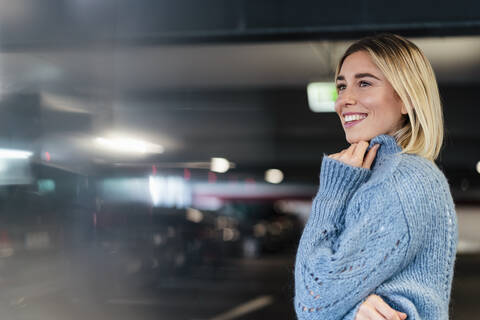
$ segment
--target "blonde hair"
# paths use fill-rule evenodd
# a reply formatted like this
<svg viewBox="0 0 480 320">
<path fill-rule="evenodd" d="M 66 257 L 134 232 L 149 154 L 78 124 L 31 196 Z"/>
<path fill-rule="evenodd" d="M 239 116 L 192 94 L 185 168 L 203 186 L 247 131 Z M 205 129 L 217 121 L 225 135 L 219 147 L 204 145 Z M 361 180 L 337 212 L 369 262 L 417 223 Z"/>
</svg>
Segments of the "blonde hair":
<svg viewBox="0 0 480 320">
<path fill-rule="evenodd" d="M 404 115 L 404 121 L 401 128 L 393 135 L 402 149 L 401 153 L 413 153 L 433 161 L 437 159 L 442 147 L 444 136 L 444 123 L 442 107 L 436 78 L 430 63 L 421 50 L 412 42 L 398 35 L 385 33 L 361 39 L 352 44 L 346 51 L 337 65 L 335 79 L 338 75 L 346 57 L 358 51 L 364 51 L 370 54 L 372 60 L 382 72 L 402 101 L 409 115 Z"/>
</svg>

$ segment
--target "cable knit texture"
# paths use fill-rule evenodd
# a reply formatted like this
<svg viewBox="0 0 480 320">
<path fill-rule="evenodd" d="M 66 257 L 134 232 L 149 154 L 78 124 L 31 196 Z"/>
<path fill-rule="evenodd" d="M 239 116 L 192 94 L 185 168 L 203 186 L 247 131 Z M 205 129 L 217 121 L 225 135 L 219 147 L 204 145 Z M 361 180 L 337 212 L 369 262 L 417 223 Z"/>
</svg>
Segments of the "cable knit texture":
<svg viewBox="0 0 480 320">
<path fill-rule="evenodd" d="M 312 210 L 300 240 L 295 263 L 295 309 L 298 319 L 354 319 L 360 306 L 370 294 L 377 294 L 394 309 L 406 313 L 409 320 L 425 319 L 438 320 L 449 319 L 449 304 L 458 237 L 457 217 L 447 178 L 434 162 L 413 154 L 400 154 L 401 149 L 391 135 L 379 135 L 372 139 L 367 150 L 379 143 L 380 147 L 370 169 L 355 167 L 331 158 L 324 153 L 320 173 L 320 185 L 312 204 Z"/>
</svg>

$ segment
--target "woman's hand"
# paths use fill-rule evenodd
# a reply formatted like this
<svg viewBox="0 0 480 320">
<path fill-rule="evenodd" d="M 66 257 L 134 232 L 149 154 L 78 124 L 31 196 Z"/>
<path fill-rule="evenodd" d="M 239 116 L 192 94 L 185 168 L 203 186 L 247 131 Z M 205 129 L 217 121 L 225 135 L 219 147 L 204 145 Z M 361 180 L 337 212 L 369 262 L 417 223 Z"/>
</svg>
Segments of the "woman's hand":
<svg viewBox="0 0 480 320">
<path fill-rule="evenodd" d="M 329 155 L 328 157 L 335 159 L 355 167 L 361 167 L 369 169 L 375 158 L 377 150 L 380 145 L 378 144 L 374 145 L 369 151 L 365 157 L 365 152 L 369 145 L 369 143 L 365 141 L 361 141 L 353 144 L 348 148 L 341 151 L 341 152 Z"/>
<path fill-rule="evenodd" d="M 361 304 L 358 310 L 355 319 L 356 320 L 403 320 L 407 318 L 407 316 L 405 313 L 392 309 L 388 304 L 383 301 L 379 295 L 372 294 Z"/>
</svg>

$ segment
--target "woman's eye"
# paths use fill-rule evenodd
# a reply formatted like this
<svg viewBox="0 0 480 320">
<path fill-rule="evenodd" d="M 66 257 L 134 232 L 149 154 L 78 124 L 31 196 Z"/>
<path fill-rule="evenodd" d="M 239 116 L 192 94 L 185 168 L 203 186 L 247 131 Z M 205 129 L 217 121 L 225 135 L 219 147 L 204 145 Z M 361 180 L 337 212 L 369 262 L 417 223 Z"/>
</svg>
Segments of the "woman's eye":
<svg viewBox="0 0 480 320">
<path fill-rule="evenodd" d="M 341 89 L 345 86 L 343 84 L 339 84 L 337 85 L 337 89 L 338 91 L 343 90 Z"/>
<path fill-rule="evenodd" d="M 364 84 L 368 86 L 371 85 L 369 83 L 364 81 L 360 81 L 360 84 L 361 88 L 363 84 Z"/>
</svg>

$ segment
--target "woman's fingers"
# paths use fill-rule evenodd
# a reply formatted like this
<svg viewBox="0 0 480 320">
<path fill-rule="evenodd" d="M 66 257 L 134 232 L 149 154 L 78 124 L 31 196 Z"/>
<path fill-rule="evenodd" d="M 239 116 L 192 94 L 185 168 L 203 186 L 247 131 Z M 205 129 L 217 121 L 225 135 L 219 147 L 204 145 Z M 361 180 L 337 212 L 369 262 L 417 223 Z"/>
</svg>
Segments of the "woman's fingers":
<svg viewBox="0 0 480 320">
<path fill-rule="evenodd" d="M 372 294 L 361 304 L 358 310 L 355 320 L 375 320 L 379 319 L 384 320 L 404 320 L 408 317 L 406 314 L 393 309 L 378 295 Z"/>
<path fill-rule="evenodd" d="M 352 156 L 355 162 L 355 165 L 359 167 L 361 167 L 363 163 L 365 155 L 366 149 L 368 148 L 369 144 L 369 143 L 365 141 L 361 141 L 357 143 L 356 144 L 356 145 Z"/>
<path fill-rule="evenodd" d="M 347 149 L 342 150 L 341 152 L 329 155 L 328 157 L 335 159 L 337 159 L 347 151 Z"/>
<path fill-rule="evenodd" d="M 377 151 L 379 146 L 378 144 L 371 148 L 365 156 L 366 151 L 369 146 L 369 143 L 365 141 L 359 141 L 361 142 L 351 144 L 348 148 L 341 151 L 341 152 L 330 155 L 328 157 L 341 161 L 352 166 L 365 168 L 369 170 L 376 156 Z"/>
<path fill-rule="evenodd" d="M 379 144 L 376 144 L 371 148 L 365 157 L 362 167 L 367 169 L 371 169 L 370 168 L 376 156 L 379 146 Z"/>
<path fill-rule="evenodd" d="M 385 319 L 392 320 L 401 320 L 396 310 L 392 309 L 386 302 L 377 295 L 372 295 L 369 299 L 369 304 L 371 304 Z"/>
<path fill-rule="evenodd" d="M 401 320 L 403 320 L 407 319 L 407 314 L 404 313 L 399 311 L 396 311 Z"/>
<path fill-rule="evenodd" d="M 344 155 L 347 157 L 351 158 L 355 152 L 356 147 L 357 143 L 353 143 L 355 144 L 351 144 L 349 148 L 345 149 L 345 151 Z"/>
<path fill-rule="evenodd" d="M 349 151 L 348 150 L 350 149 L 345 149 L 341 151 L 338 155 L 338 159 L 341 159 L 342 157 L 342 160 Z"/>
<path fill-rule="evenodd" d="M 369 144 L 365 141 L 360 141 L 360 142 L 352 144 L 347 150 L 340 158 L 342 161 L 350 165 L 357 167 L 361 167 L 363 163 L 365 152 Z"/>
<path fill-rule="evenodd" d="M 348 148 L 341 151 L 336 159 L 345 163 L 352 165 L 354 165 L 354 163 L 352 161 L 356 146 L 355 142 L 354 144 L 351 144 Z"/>
<path fill-rule="evenodd" d="M 385 318 L 372 306 L 366 303 L 363 303 L 360 307 L 356 315 L 355 320 L 385 320 Z"/>
</svg>

